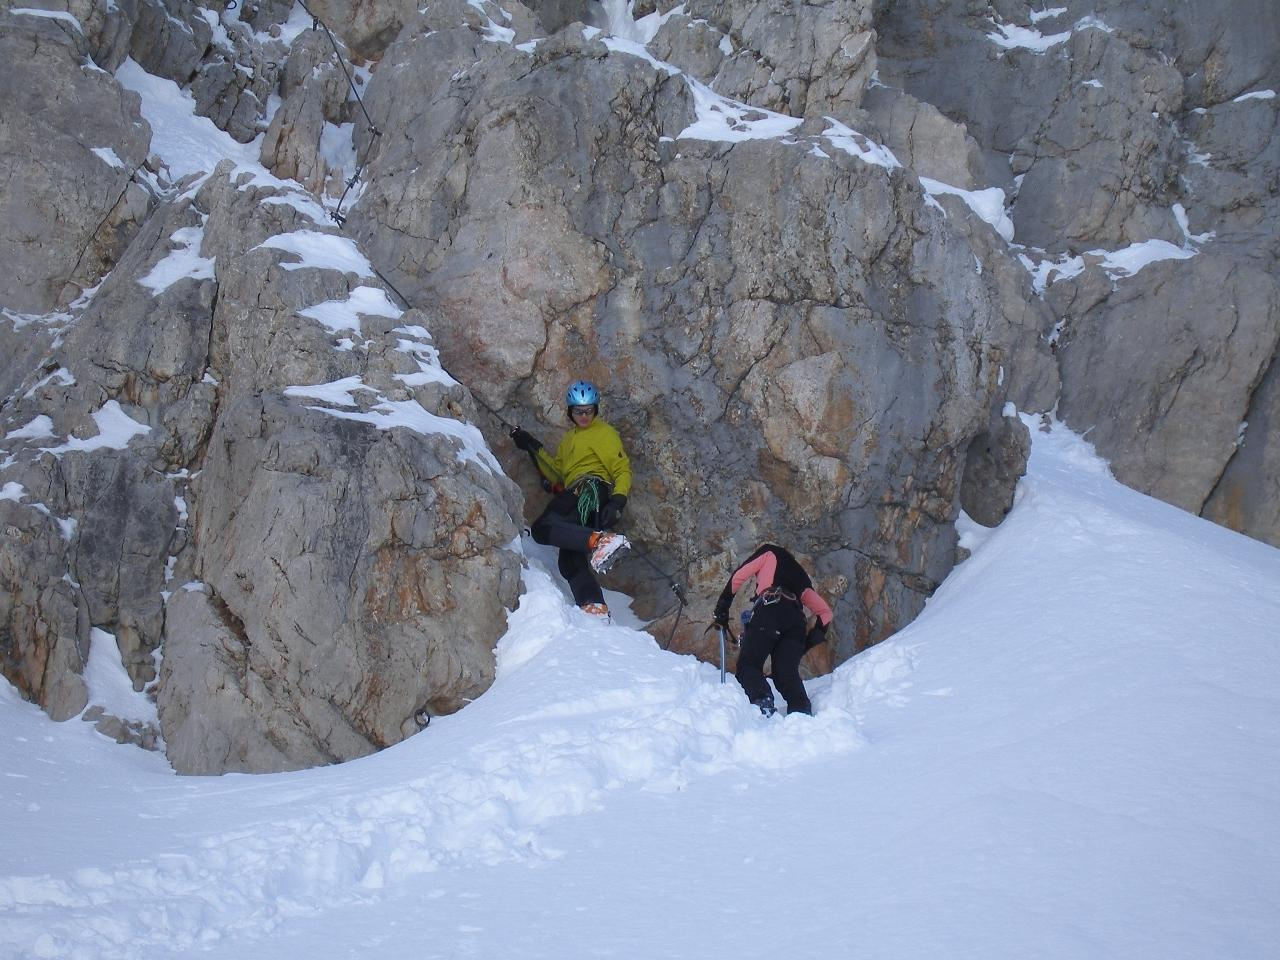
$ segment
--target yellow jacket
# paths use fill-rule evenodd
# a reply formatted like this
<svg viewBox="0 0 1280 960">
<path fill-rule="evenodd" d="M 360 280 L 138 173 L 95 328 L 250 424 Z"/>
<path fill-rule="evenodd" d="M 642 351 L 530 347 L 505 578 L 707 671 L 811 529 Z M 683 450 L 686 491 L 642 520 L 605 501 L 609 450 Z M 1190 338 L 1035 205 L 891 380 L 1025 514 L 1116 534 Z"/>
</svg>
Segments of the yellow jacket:
<svg viewBox="0 0 1280 960">
<path fill-rule="evenodd" d="M 628 496 L 631 483 L 631 471 L 629 462 L 616 429 L 596 417 L 585 429 L 573 426 L 564 434 L 553 457 L 543 448 L 539 448 L 535 456 L 538 469 L 546 479 L 567 489 L 584 476 L 596 476 L 610 482 L 614 494 Z"/>
</svg>

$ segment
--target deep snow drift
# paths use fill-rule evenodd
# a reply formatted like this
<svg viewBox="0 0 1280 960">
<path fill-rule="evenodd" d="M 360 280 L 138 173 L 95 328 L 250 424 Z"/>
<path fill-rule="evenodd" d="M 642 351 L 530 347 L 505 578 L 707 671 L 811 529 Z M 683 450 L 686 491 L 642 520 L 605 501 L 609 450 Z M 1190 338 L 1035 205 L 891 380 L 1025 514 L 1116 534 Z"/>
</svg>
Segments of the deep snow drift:
<svg viewBox="0 0 1280 960">
<path fill-rule="evenodd" d="M 341 766 L 274 776 L 173 777 L 159 756 L 109 743 L 83 722 L 56 724 L 3 688 L 0 957 L 548 958 L 737 956 L 1262 958 L 1280 942 L 1280 650 L 1280 553 L 1119 486 L 1078 438 L 1030 419 L 1036 442 L 1014 513 L 994 532 L 962 524 L 975 555 L 959 566 L 911 627 L 809 685 L 818 715 L 761 719 L 715 667 L 661 651 L 647 635 L 619 623 L 605 627 L 568 606 L 541 553 L 531 555 L 524 596 L 500 645 L 498 682 L 474 704 L 382 754 Z"/>
</svg>

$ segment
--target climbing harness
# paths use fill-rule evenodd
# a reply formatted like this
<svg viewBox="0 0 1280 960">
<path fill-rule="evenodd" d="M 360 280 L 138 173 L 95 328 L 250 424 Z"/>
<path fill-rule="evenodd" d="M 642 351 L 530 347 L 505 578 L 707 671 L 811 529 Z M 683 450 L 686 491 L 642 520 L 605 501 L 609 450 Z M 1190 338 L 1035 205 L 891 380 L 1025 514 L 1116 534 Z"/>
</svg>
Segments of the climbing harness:
<svg viewBox="0 0 1280 960">
<path fill-rule="evenodd" d="M 772 587 L 756 595 L 754 600 L 754 604 L 768 606 L 783 600 L 798 604 L 799 602 L 795 594 L 780 587 Z"/>
<path fill-rule="evenodd" d="M 780 587 L 772 587 L 753 597 L 752 605 L 742 610 L 740 616 L 742 626 L 744 631 L 759 607 L 770 606 L 781 601 L 788 601 L 799 605 L 799 600 L 794 594 Z"/>
</svg>

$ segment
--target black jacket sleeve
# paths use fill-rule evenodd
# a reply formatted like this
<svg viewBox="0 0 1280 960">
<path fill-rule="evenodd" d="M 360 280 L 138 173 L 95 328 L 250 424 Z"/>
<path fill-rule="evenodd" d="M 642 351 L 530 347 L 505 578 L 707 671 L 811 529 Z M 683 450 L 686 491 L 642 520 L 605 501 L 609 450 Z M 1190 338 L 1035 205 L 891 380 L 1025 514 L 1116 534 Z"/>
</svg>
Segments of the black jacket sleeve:
<svg viewBox="0 0 1280 960">
<path fill-rule="evenodd" d="M 722 624 L 727 624 L 729 611 L 734 596 L 732 588 L 732 575 L 729 581 L 727 582 L 716 604 L 714 614 L 714 622 Z"/>
</svg>

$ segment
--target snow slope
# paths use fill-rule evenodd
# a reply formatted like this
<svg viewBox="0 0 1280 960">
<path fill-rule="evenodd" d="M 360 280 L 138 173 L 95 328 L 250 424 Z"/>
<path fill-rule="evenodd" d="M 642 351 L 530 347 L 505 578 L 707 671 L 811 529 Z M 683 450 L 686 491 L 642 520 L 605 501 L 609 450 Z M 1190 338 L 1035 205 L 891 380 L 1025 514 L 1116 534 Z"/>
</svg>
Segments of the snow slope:
<svg viewBox="0 0 1280 960">
<path fill-rule="evenodd" d="M 531 556 L 524 597 L 499 648 L 499 680 L 474 704 L 398 746 L 344 766 L 273 776 L 174 777 L 159 757 L 107 742 L 82 723 L 56 724 L 3 688 L 0 957 L 538 958 L 735 956 L 1260 958 L 1275 955 L 1280 934 L 1280 650 L 1280 553 L 1119 486 L 1080 440 L 1058 427 L 1035 435 L 1032 461 L 1012 515 L 994 532 L 964 524 L 974 555 L 957 569 L 910 628 L 809 685 L 818 715 L 762 720 L 714 667 L 663 651 L 628 625 L 602 626 L 569 606 L 540 553 Z"/>
</svg>

